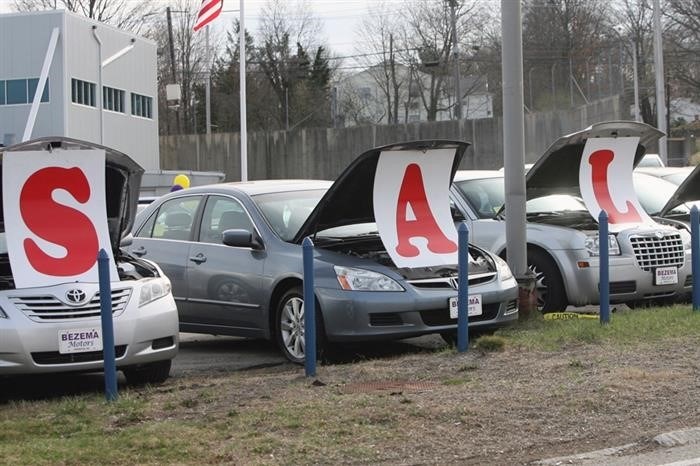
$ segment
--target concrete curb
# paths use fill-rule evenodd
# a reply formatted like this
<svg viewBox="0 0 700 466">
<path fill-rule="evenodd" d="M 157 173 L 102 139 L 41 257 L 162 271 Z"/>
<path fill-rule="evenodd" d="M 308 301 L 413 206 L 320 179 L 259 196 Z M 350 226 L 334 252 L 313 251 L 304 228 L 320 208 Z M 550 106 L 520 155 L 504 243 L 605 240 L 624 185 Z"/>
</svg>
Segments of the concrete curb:
<svg viewBox="0 0 700 466">
<path fill-rule="evenodd" d="M 640 443 L 631 443 L 625 445 L 572 455 L 539 460 L 532 463 L 538 465 L 555 466 L 567 464 L 573 464 L 590 461 L 603 463 L 606 457 L 615 456 L 617 457 L 624 456 L 626 452 L 635 448 L 641 445 Z M 690 428 L 663 433 L 653 437 L 652 441 L 660 447 L 668 448 L 691 444 L 700 443 L 700 427 Z"/>
</svg>

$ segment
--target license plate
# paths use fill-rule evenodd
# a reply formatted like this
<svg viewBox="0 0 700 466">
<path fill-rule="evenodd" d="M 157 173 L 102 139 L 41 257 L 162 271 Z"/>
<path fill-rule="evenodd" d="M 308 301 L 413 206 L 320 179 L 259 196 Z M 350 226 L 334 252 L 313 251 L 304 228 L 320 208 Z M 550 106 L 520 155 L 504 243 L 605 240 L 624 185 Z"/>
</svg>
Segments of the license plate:
<svg viewBox="0 0 700 466">
<path fill-rule="evenodd" d="M 482 315 L 482 302 L 480 293 L 475 295 L 469 295 L 468 300 L 468 316 L 477 316 Z M 450 318 L 454 319 L 458 318 L 458 297 L 449 298 L 449 302 Z"/>
<path fill-rule="evenodd" d="M 93 327 L 91 328 L 86 328 L 62 330 L 58 333 L 59 353 L 64 354 L 86 352 L 99 351 L 103 348 L 100 328 Z"/>
<path fill-rule="evenodd" d="M 655 285 L 663 285 L 678 284 L 678 269 L 672 265 L 668 267 L 660 267 L 655 269 L 654 273 L 655 281 L 654 280 Z"/>
</svg>

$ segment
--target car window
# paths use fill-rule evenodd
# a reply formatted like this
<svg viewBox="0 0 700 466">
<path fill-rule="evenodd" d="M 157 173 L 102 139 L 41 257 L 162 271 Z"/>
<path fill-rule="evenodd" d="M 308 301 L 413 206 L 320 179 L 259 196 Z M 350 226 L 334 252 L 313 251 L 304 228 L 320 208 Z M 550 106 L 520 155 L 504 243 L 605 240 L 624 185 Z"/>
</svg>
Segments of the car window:
<svg viewBox="0 0 700 466">
<path fill-rule="evenodd" d="M 166 239 L 189 240 L 196 211 L 203 196 L 188 196 L 168 200 L 164 202 L 142 227 L 136 235 L 138 237 L 148 237 L 156 239 Z"/>
<path fill-rule="evenodd" d="M 658 154 L 645 154 L 640 161 L 636 167 L 663 167 L 664 163 L 663 162 Z"/>
<path fill-rule="evenodd" d="M 315 207 L 325 192 L 325 189 L 316 189 L 314 190 L 293 191 L 287 192 L 262 194 L 253 196 L 254 201 L 272 228 L 283 241 L 291 241 L 294 237 Z"/>
<path fill-rule="evenodd" d="M 660 178 L 635 172 L 633 179 L 636 194 L 642 206 L 646 212 L 653 215 L 659 213 L 674 194 L 677 188 L 675 184 Z M 675 213 L 688 212 L 687 206 L 680 206 L 674 209 Z"/>
<path fill-rule="evenodd" d="M 480 218 L 492 218 L 498 212 L 505 201 L 504 178 L 496 177 L 498 178 L 488 178 L 460 181 L 455 183 L 456 186 Z"/>
<path fill-rule="evenodd" d="M 532 199 L 526 202 L 526 212 L 529 214 L 534 214 L 552 212 L 560 212 L 565 211 L 572 212 L 581 211 L 585 212 L 587 209 L 581 198 L 566 194 L 554 194 Z"/>
<path fill-rule="evenodd" d="M 202 219 L 199 238 L 200 242 L 222 244 L 223 236 L 223 231 L 231 229 L 244 229 L 252 232 L 254 229 L 251 220 L 241 204 L 236 200 L 228 197 L 220 196 L 210 196 L 206 203 Z"/>
</svg>

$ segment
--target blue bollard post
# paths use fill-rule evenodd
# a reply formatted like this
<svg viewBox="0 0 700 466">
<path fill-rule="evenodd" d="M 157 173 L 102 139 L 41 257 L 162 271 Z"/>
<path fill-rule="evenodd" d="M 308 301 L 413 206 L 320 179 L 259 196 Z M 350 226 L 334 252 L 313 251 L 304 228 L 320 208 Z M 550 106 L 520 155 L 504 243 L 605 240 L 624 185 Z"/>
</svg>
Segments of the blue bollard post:
<svg viewBox="0 0 700 466">
<path fill-rule="evenodd" d="M 468 230 L 466 223 L 462 222 L 458 228 L 458 319 L 457 346 L 458 352 L 467 352 L 469 340 L 468 331 L 468 273 L 469 265 L 468 242 Z"/>
<path fill-rule="evenodd" d="M 102 335 L 105 384 L 105 396 L 107 401 L 112 401 L 116 400 L 118 396 L 117 387 L 113 324 L 111 290 L 109 267 L 109 257 L 104 249 L 100 249 L 98 256 L 98 269 Z"/>
<path fill-rule="evenodd" d="M 599 217 L 599 282 L 600 308 L 600 321 L 601 325 L 605 325 L 609 323 L 610 319 L 609 286 L 609 243 L 608 216 L 605 210 L 601 210 Z"/>
<path fill-rule="evenodd" d="M 692 295 L 693 311 L 700 311 L 700 215 L 697 206 L 694 205 L 691 209 L 690 222 L 691 220 L 691 250 L 692 272 Z"/>
<path fill-rule="evenodd" d="M 307 236 L 303 241 L 303 289 L 304 311 L 304 327 L 305 349 L 305 373 L 307 377 L 314 377 L 316 374 L 316 336 L 314 280 L 313 259 L 313 250 L 314 246 L 312 240 Z"/>
</svg>

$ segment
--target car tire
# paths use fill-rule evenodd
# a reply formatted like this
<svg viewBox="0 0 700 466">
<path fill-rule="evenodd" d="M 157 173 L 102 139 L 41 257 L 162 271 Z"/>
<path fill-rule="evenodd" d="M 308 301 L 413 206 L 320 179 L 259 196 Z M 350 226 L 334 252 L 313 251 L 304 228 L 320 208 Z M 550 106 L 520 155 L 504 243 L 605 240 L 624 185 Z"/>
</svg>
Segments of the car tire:
<svg viewBox="0 0 700 466">
<path fill-rule="evenodd" d="M 142 365 L 124 368 L 122 370 L 126 378 L 128 384 L 133 385 L 158 384 L 165 382 L 169 378 L 172 360 L 168 359 L 169 360 L 159 361 Z"/>
<path fill-rule="evenodd" d="M 537 308 L 543 313 L 560 312 L 565 310 L 568 305 L 568 301 L 562 278 L 559 269 L 553 260 L 545 252 L 530 249 L 527 254 L 527 262 L 529 270 L 535 275 L 537 299 Z"/>
<path fill-rule="evenodd" d="M 277 345 L 287 359 L 296 364 L 304 364 L 305 360 L 304 347 L 304 320 L 303 293 L 301 287 L 296 286 L 286 291 L 279 300 L 276 310 L 275 331 Z M 327 353 L 327 345 L 324 326 L 320 310 L 317 302 L 316 309 L 316 351 L 318 360 L 323 360 Z"/>
</svg>

